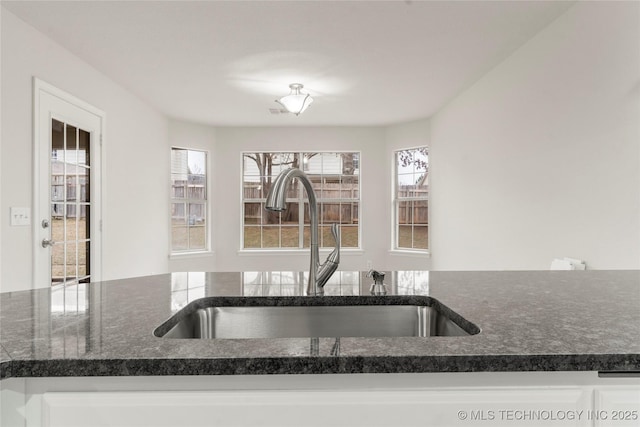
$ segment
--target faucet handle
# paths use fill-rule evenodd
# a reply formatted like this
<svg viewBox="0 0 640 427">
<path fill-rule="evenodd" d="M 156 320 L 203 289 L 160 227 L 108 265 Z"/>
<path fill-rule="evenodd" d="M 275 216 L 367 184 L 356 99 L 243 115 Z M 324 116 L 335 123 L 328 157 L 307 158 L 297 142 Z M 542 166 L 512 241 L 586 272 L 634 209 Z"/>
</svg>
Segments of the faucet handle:
<svg viewBox="0 0 640 427">
<path fill-rule="evenodd" d="M 330 262 L 338 265 L 340 261 L 340 228 L 339 224 L 335 223 L 331 225 L 331 233 L 334 240 L 334 248 L 332 252 L 328 256 L 325 263 Z"/>
<path fill-rule="evenodd" d="M 339 255 L 340 243 L 340 233 L 341 233 L 339 224 L 335 223 L 333 223 L 331 227 L 331 233 L 334 240 L 334 253 L 337 249 Z"/>
<path fill-rule="evenodd" d="M 334 249 L 328 256 L 324 263 L 320 265 L 316 276 L 317 284 L 320 293 L 323 293 L 322 289 L 326 283 L 339 266 L 340 258 L 340 229 L 339 225 L 334 223 L 331 228 L 331 233 L 333 237 L 335 245 Z"/>
</svg>

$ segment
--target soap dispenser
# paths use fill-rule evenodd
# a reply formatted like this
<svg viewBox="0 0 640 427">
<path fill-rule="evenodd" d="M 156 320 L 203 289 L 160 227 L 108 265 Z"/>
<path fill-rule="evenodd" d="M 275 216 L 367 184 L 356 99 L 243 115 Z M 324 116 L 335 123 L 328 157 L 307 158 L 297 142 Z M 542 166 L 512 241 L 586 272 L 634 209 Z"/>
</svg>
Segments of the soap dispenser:
<svg viewBox="0 0 640 427">
<path fill-rule="evenodd" d="M 371 270 L 367 273 L 367 277 L 373 277 L 374 283 L 371 285 L 370 290 L 371 295 L 386 295 L 387 293 L 386 287 L 384 281 L 385 274 L 379 272 L 375 270 Z"/>
</svg>

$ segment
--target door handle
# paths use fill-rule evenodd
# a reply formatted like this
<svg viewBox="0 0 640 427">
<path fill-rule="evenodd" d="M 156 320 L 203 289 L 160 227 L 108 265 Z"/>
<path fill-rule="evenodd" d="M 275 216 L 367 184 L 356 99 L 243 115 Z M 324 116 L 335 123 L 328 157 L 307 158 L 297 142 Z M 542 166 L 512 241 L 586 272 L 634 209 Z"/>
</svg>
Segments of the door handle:
<svg viewBox="0 0 640 427">
<path fill-rule="evenodd" d="M 54 245 L 55 243 L 53 240 L 49 239 L 43 239 L 41 243 L 42 247 L 45 248 L 49 247 Z"/>
</svg>

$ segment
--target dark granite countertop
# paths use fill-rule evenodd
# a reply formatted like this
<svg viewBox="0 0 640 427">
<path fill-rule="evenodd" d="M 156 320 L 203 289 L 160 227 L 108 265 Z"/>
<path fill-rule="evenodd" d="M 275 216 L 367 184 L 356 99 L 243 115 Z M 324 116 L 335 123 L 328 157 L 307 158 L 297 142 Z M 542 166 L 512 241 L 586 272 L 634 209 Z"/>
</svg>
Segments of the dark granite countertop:
<svg viewBox="0 0 640 427">
<path fill-rule="evenodd" d="M 0 294 L 0 377 L 177 375 L 442 372 L 513 371 L 640 371 L 640 271 L 447 272 L 388 272 L 386 281 L 393 295 L 429 295 L 481 328 L 480 334 L 460 337 L 341 338 L 338 352 L 335 338 L 318 338 L 313 346 L 308 338 L 193 340 L 156 338 L 151 332 L 190 301 L 207 296 L 298 296 L 304 288 L 302 273 L 284 272 L 248 273 L 178 273 L 58 288 Z M 339 272 L 326 287 L 327 299 L 342 295 L 368 295 L 370 280 L 357 272 Z"/>
</svg>

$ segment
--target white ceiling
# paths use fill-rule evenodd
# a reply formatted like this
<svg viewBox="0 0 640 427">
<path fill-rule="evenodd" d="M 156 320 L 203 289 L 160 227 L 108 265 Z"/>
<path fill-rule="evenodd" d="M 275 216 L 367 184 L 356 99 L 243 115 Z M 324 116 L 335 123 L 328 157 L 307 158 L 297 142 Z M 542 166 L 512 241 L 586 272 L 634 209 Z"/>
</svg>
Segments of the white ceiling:
<svg viewBox="0 0 640 427">
<path fill-rule="evenodd" d="M 410 1 L 175 1 L 168 2 L 124 1 L 39 2 L 2 0 L 3 6 L 168 116 L 189 121 L 222 126 L 359 125 L 385 125 L 428 117 L 497 64 L 571 6 L 571 2 L 513 1 L 432 2 Z M 288 84 L 301 82 L 316 101 L 299 117 L 289 114 L 272 115 L 268 109 L 279 107 L 273 100 L 289 92 Z"/>
</svg>

